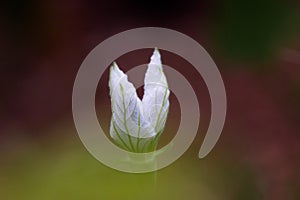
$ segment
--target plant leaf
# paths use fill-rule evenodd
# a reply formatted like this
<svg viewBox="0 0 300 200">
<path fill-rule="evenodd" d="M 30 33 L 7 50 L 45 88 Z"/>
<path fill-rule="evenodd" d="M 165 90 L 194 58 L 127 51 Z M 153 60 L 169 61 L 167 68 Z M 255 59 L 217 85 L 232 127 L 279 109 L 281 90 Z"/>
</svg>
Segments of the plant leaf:
<svg viewBox="0 0 300 200">
<path fill-rule="evenodd" d="M 144 140 L 148 139 L 153 138 L 156 134 L 153 128 L 149 122 L 144 118 L 142 104 L 136 93 L 136 89 L 134 88 L 133 84 L 128 81 L 127 75 L 122 72 L 118 67 L 116 63 L 114 63 L 110 70 L 110 78 L 109 83 L 111 100 L 112 112 L 112 116 L 110 128 L 110 135 L 119 145 L 125 149 L 132 151 L 140 151 L 139 145 L 145 141 L 140 142 L 141 138 L 145 138 Z"/>
<path fill-rule="evenodd" d="M 169 96 L 170 92 L 168 88 L 166 77 L 163 71 L 162 66 L 161 57 L 159 52 L 156 48 L 152 56 L 151 55 L 151 60 L 148 66 L 145 77 L 144 86 L 144 95 L 142 101 L 145 116 L 149 121 L 154 129 L 156 133 L 162 133 L 166 121 L 169 108 Z"/>
<path fill-rule="evenodd" d="M 128 80 L 127 75 L 122 72 L 115 63 L 111 66 L 109 84 L 111 100 L 112 114 L 110 129 L 110 135 L 120 147 L 129 151 L 138 152 L 145 152 L 154 151 L 158 143 L 159 136 L 163 131 L 167 117 L 169 108 L 169 98 L 170 90 L 169 92 L 167 81 L 162 69 L 162 65 L 159 51 L 155 49 L 148 67 L 145 77 L 144 95 L 142 102 L 137 96 L 135 87 Z"/>
</svg>

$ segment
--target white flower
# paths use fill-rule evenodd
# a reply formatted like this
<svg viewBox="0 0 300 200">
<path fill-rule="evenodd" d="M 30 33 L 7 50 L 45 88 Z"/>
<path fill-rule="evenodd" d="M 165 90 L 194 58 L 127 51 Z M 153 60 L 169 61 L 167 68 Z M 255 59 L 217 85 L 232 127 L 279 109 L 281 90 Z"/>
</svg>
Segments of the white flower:
<svg viewBox="0 0 300 200">
<path fill-rule="evenodd" d="M 112 113 L 110 128 L 110 135 L 119 146 L 129 151 L 136 152 L 147 152 L 155 150 L 159 138 L 163 131 L 167 118 L 169 107 L 169 96 L 170 92 L 168 86 L 166 78 L 163 72 L 159 51 L 155 49 L 150 62 L 145 76 L 144 85 L 144 95 L 141 101 L 137 95 L 136 90 L 132 83 L 128 81 L 127 75 L 122 72 L 115 63 L 111 66 L 110 71 L 109 86 L 110 90 Z"/>
</svg>

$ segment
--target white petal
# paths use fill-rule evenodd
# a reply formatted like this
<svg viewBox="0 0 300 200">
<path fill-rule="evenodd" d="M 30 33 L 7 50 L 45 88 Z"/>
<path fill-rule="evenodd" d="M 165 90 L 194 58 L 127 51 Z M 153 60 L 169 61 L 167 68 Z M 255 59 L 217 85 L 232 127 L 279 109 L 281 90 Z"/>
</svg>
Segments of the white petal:
<svg viewBox="0 0 300 200">
<path fill-rule="evenodd" d="M 134 146 L 135 148 L 137 142 L 136 138 L 151 138 L 156 134 L 153 128 L 149 122 L 145 120 L 142 111 L 142 104 L 136 93 L 136 89 L 134 88 L 133 84 L 128 81 L 127 75 L 122 72 L 115 63 L 114 63 L 110 71 L 110 77 L 109 84 L 110 90 L 112 111 L 112 115 L 110 133 L 112 138 L 113 138 L 123 147 L 130 146 L 131 150 L 135 151 Z M 125 143 L 126 145 L 122 144 Z"/>
<path fill-rule="evenodd" d="M 159 51 L 155 49 L 150 62 L 145 76 L 144 87 L 144 95 L 142 101 L 145 116 L 149 121 L 156 132 L 157 133 L 162 133 L 167 118 L 167 114 L 169 109 L 169 96 L 170 92 L 168 88 L 166 77 L 163 71 L 162 66 L 161 57 Z"/>
</svg>

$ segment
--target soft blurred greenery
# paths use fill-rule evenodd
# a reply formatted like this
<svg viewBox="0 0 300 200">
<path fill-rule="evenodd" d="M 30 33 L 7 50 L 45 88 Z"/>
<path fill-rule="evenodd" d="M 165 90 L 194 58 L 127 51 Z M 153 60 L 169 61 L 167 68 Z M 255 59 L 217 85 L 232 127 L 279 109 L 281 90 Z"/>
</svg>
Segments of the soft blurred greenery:
<svg viewBox="0 0 300 200">
<path fill-rule="evenodd" d="M 144 174 L 129 174 L 116 171 L 105 166 L 91 156 L 83 146 L 77 137 L 75 132 L 74 135 L 57 141 L 47 141 L 26 142 L 15 148 L 1 154 L 0 178 L 0 193 L 1 199 L 10 200 L 37 200 L 70 199 L 74 200 L 87 199 L 184 199 L 242 199 L 262 199 L 261 193 L 256 184 L 254 172 L 248 167 L 242 163 L 233 162 L 229 157 L 225 158 L 213 156 L 207 159 L 199 160 L 197 157 L 197 148 L 192 148 L 181 158 L 170 166 L 157 172 Z"/>
</svg>

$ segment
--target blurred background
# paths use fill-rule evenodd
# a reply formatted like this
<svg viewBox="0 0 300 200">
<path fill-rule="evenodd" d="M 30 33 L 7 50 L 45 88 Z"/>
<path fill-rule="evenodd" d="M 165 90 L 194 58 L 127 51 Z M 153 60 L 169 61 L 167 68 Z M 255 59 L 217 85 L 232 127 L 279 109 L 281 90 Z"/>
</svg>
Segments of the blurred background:
<svg viewBox="0 0 300 200">
<path fill-rule="evenodd" d="M 39 1 L 35 0 L 3 0 L 0 7 L 0 187 L 0 199 L 10 200 L 95 199 L 157 199 L 254 200 L 258 199 L 275 200 L 300 200 L 300 9 L 300 2 L 295 0 L 222 0 L 194 0 L 190 1 L 176 0 L 112 0 L 108 1 L 82 0 Z M 206 49 L 218 66 L 223 78 L 227 92 L 228 108 L 226 123 L 220 139 L 214 149 L 206 158 L 199 160 L 197 156 L 209 123 L 210 115 L 210 101 L 206 86 L 201 77 L 187 61 L 169 52 L 161 51 L 163 63 L 172 66 L 183 74 L 189 80 L 197 94 L 200 103 L 201 115 L 200 127 L 196 139 L 193 144 L 181 158 L 170 166 L 154 173 L 136 175 L 118 172 L 103 165 L 91 156 L 83 146 L 74 127 L 71 108 L 72 89 L 76 74 L 83 60 L 94 47 L 110 36 L 129 29 L 148 26 L 155 26 L 174 29 L 192 37 Z M 110 115 L 110 103 L 108 93 L 108 71 L 100 80 L 96 101 L 98 114 L 102 116 L 100 124 L 108 134 Z M 147 63 L 152 52 L 151 48 L 127 53 L 116 60 L 125 72 L 139 64 Z M 170 141 L 176 132 L 181 117 L 176 97 L 171 95 L 171 107 L 166 129 L 161 140 L 161 146 Z M 138 88 L 139 96 L 143 93 L 142 88 Z"/>
</svg>

